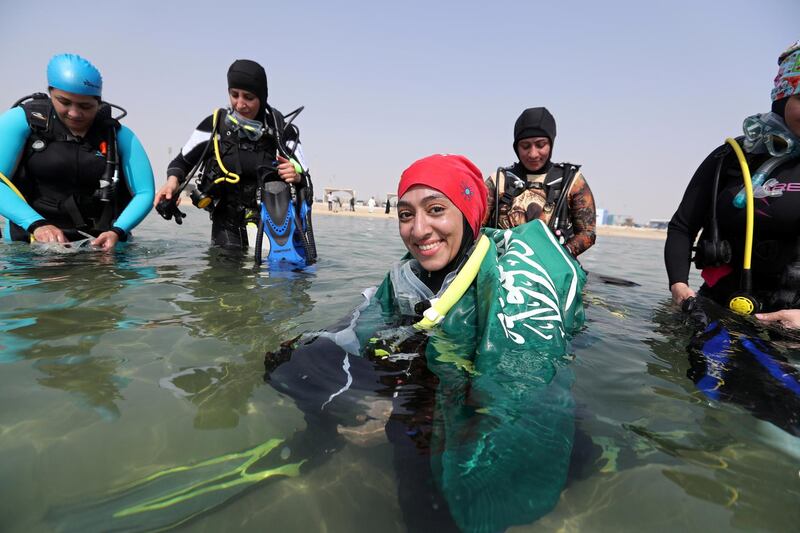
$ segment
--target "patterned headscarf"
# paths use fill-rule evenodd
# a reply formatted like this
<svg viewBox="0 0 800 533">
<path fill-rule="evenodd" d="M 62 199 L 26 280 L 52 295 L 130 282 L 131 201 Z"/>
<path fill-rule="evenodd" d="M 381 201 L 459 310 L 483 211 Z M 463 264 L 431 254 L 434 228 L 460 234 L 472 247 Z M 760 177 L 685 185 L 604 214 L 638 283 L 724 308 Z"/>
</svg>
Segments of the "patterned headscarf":
<svg viewBox="0 0 800 533">
<path fill-rule="evenodd" d="M 775 86 L 771 93 L 771 98 L 773 102 L 795 95 L 800 94 L 800 41 L 797 41 L 779 56 L 778 62 L 779 66 L 779 70 L 775 80 Z"/>
</svg>

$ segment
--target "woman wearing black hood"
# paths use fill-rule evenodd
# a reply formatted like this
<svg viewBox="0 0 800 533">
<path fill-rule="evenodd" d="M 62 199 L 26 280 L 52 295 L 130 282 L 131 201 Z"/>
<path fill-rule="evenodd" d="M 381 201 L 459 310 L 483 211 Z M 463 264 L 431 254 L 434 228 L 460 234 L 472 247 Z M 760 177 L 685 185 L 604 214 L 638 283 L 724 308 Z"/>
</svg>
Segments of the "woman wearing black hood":
<svg viewBox="0 0 800 533">
<path fill-rule="evenodd" d="M 218 110 L 204 119 L 197 127 L 176 158 L 169 165 L 167 182 L 156 194 L 154 204 L 160 212 L 164 210 L 163 201 L 170 201 L 198 164 L 203 164 L 197 191 L 192 194 L 192 201 L 196 206 L 211 211 L 212 227 L 212 244 L 243 249 L 248 247 L 247 224 L 258 220 L 257 203 L 258 180 L 271 181 L 282 180 L 299 188 L 308 185 L 307 174 L 304 169 L 298 131 L 295 127 L 285 128 L 284 116 L 267 104 L 268 91 L 267 78 L 264 68 L 255 61 L 241 59 L 233 62 L 227 73 L 230 108 Z M 183 215 L 173 207 L 168 213 L 180 223 Z"/>
<path fill-rule="evenodd" d="M 499 187 L 494 186 L 498 179 L 497 172 L 487 179 L 489 215 L 485 225 L 506 229 L 539 219 L 546 223 L 575 258 L 595 243 L 596 210 L 593 195 L 578 165 L 567 163 L 552 163 L 551 159 L 556 130 L 555 119 L 545 107 L 528 108 L 518 117 L 514 129 L 514 150 L 519 160 L 511 166 L 499 170 Z M 499 204 L 499 210 L 494 209 Z"/>
</svg>

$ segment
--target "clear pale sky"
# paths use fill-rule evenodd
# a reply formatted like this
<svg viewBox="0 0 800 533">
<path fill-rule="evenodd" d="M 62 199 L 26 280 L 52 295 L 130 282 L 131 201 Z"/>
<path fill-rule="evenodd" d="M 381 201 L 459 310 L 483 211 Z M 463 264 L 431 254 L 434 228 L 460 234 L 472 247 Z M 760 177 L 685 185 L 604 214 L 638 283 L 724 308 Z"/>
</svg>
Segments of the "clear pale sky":
<svg viewBox="0 0 800 533">
<path fill-rule="evenodd" d="M 9 105 L 20 96 L 46 89 L 46 63 L 54 53 L 80 53 L 98 66 L 104 77 L 104 98 L 129 110 L 125 123 L 140 137 L 151 158 L 158 187 L 164 182 L 166 165 L 202 118 L 226 103 L 226 69 L 235 58 L 258 60 L 268 71 L 270 103 L 285 113 L 303 104 L 306 109 L 297 120 L 317 191 L 331 185 L 356 189 L 361 200 L 395 190 L 399 173 L 417 158 L 437 152 L 465 153 L 486 173 L 513 162 L 513 123 L 523 108 L 544 105 L 556 116 L 558 128 L 553 160 L 581 163 L 599 207 L 640 220 L 671 217 L 695 168 L 725 137 L 739 135 L 744 116 L 769 110 L 769 95 L 779 53 L 800 36 L 800 4 L 797 0 L 560 1 L 324 2 L 320 1 L 232 2 L 145 0 L 93 3 L 2 0 L 0 104 Z"/>
</svg>

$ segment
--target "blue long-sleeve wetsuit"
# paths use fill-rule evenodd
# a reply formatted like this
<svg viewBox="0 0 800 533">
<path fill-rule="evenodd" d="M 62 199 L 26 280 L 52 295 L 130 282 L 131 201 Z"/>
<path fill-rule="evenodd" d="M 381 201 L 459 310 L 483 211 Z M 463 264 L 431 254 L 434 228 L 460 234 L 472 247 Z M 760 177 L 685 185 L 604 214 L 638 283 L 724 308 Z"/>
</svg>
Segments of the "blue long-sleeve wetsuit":
<svg viewBox="0 0 800 533">
<path fill-rule="evenodd" d="M 113 223 L 113 226 L 128 233 L 142 221 L 151 209 L 154 196 L 154 179 L 149 160 L 143 147 L 134 133 L 128 127 L 120 126 L 117 135 L 117 142 L 122 172 L 132 198 Z M 0 172 L 11 180 L 19 164 L 31 131 L 26 118 L 25 111 L 20 107 L 16 107 L 0 115 Z M 32 224 L 46 219 L 4 183 L 0 183 L 0 216 L 24 229 L 29 228 Z M 8 227 L 4 237 L 9 240 L 10 231 Z"/>
</svg>

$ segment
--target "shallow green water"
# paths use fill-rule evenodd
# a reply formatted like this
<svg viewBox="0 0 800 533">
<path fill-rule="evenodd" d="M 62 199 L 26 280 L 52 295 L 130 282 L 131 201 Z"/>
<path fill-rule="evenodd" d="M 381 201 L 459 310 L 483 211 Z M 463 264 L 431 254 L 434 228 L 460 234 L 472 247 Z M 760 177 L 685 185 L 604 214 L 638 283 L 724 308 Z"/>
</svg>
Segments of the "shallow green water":
<svg viewBox="0 0 800 533">
<path fill-rule="evenodd" d="M 159 471 L 249 449 L 273 438 L 284 438 L 305 424 L 298 409 L 264 382 L 263 354 L 301 332 L 323 328 L 346 316 L 361 300 L 361 289 L 378 283 L 391 262 L 403 253 L 393 221 L 317 216 L 316 231 L 321 260 L 314 273 L 297 275 L 256 273 L 247 264 L 209 249 L 207 220 L 193 209 L 182 228 L 152 215 L 137 232 L 137 241 L 113 260 L 92 252 L 69 255 L 40 254 L 24 245 L 0 244 L 0 531 L 114 530 L 115 524 L 104 518 L 103 497 Z M 580 472 L 570 480 L 556 509 L 536 523 L 514 529 L 536 531 L 676 531 L 742 530 L 794 531 L 800 517 L 800 441 L 738 406 L 705 399 L 687 376 L 689 330 L 667 304 L 661 241 L 605 238 L 582 259 L 587 269 L 636 281 L 641 287 L 625 288 L 594 282 L 587 287 L 587 329 L 573 341 L 578 430 L 593 442 L 589 459 L 578 459 Z M 268 480 L 249 487 L 220 507 L 182 526 L 191 531 L 404 531 L 403 515 L 397 500 L 391 448 L 379 431 L 368 443 L 346 445 L 322 465 L 300 476 Z"/>
</svg>

